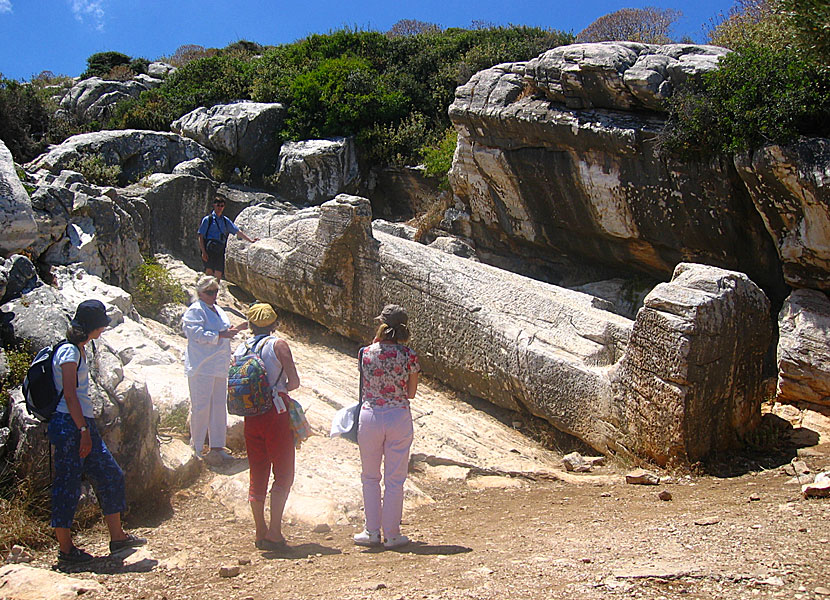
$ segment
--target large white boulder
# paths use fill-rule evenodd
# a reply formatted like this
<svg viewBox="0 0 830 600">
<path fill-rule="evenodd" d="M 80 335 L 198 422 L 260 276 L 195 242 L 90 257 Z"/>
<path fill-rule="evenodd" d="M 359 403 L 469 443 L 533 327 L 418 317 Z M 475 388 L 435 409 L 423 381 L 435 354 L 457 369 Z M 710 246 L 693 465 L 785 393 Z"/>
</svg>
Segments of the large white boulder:
<svg viewBox="0 0 830 600">
<path fill-rule="evenodd" d="M 309 140 L 284 143 L 280 149 L 277 186 L 278 194 L 286 201 L 309 205 L 318 205 L 333 198 L 338 194 L 352 191 L 353 186 L 358 183 L 359 174 L 354 142 L 353 138 L 336 138 L 323 140 Z"/>
<path fill-rule="evenodd" d="M 37 226 L 29 196 L 17 174 L 13 158 L 5 144 L 0 139 L 0 232 L 0 255 L 8 255 L 22 250 L 34 242 L 37 236 Z"/>
<path fill-rule="evenodd" d="M 779 377 L 777 387 L 777 397 L 779 401 L 792 403 L 805 402 L 830 406 L 830 300 L 825 293 L 817 290 L 800 289 L 793 291 L 784 304 L 779 314 L 779 339 L 777 353 Z"/>
<path fill-rule="evenodd" d="M 238 159 L 242 164 L 250 167 L 253 174 L 272 173 L 277 159 L 281 140 L 277 135 L 285 114 L 283 105 L 276 103 L 262 103 L 246 101 L 241 101 L 232 104 L 216 105 L 209 108 L 200 107 L 183 116 L 171 124 L 172 131 L 196 141 L 209 149 L 225 153 Z"/>
</svg>

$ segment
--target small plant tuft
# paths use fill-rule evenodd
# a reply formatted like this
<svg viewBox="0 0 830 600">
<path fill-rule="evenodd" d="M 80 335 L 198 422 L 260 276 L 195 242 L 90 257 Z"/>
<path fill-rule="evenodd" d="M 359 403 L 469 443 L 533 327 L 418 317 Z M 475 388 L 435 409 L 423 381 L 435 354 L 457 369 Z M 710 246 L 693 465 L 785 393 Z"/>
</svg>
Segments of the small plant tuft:
<svg viewBox="0 0 830 600">
<path fill-rule="evenodd" d="M 182 286 L 172 278 L 166 269 L 153 258 L 149 258 L 135 270 L 133 278 L 135 284 L 131 291 L 134 303 L 140 314 L 152 318 L 157 317 L 162 306 L 169 303 L 187 303 L 188 295 Z"/>
<path fill-rule="evenodd" d="M 119 165 L 107 165 L 101 156 L 96 155 L 73 159 L 64 168 L 81 173 L 90 184 L 102 186 L 117 186 L 122 173 Z"/>
<path fill-rule="evenodd" d="M 185 403 L 177 406 L 170 411 L 162 414 L 160 418 L 159 427 L 161 429 L 171 431 L 178 434 L 185 434 L 189 433 L 188 423 L 189 409 Z"/>
</svg>

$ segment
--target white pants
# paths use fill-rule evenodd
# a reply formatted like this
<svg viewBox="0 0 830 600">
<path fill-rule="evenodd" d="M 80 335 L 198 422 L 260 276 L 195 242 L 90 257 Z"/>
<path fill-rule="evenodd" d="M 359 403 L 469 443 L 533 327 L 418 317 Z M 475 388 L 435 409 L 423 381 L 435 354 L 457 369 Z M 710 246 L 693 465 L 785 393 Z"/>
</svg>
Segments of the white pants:
<svg viewBox="0 0 830 600">
<path fill-rule="evenodd" d="M 190 425 L 191 443 L 196 452 L 201 453 L 203 448 L 206 434 L 208 434 L 210 448 L 221 448 L 225 446 L 227 425 L 227 376 L 216 376 L 195 375 L 188 378 L 191 401 L 191 421 Z"/>
</svg>

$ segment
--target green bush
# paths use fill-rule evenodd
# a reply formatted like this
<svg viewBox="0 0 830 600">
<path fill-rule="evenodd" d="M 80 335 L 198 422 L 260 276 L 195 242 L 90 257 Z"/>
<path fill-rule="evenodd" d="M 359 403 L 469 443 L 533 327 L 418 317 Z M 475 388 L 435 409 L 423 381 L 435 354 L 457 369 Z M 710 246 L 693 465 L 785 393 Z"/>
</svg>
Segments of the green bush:
<svg viewBox="0 0 830 600">
<path fill-rule="evenodd" d="M 0 138 L 8 148 L 17 162 L 27 162 L 41 153 L 45 146 L 49 124 L 49 113 L 35 86 L 22 84 L 12 80 L 0 80 Z"/>
<path fill-rule="evenodd" d="M 8 366 L 8 372 L 5 379 L 0 379 L 0 407 L 7 405 L 10 400 L 10 390 L 11 390 L 21 385 L 27 373 L 28 368 L 34 355 L 26 350 L 22 347 L 4 349 L 5 356 Z"/>
<path fill-rule="evenodd" d="M 449 184 L 446 176 L 452 165 L 452 161 L 457 143 L 458 136 L 456 130 L 451 127 L 445 131 L 443 136 L 435 143 L 423 147 L 421 151 L 428 176 L 441 179 L 440 189 L 449 190 Z"/>
<path fill-rule="evenodd" d="M 128 56 L 120 52 L 108 51 L 93 54 L 87 58 L 87 69 L 81 76 L 81 78 L 98 77 L 104 77 L 115 67 L 119 65 L 129 65 L 132 59 Z"/>
<path fill-rule="evenodd" d="M 419 33 L 391 37 L 378 32 L 347 29 L 312 35 L 295 43 L 266 48 L 242 40 L 218 51 L 193 46 L 177 52 L 188 60 L 158 88 L 144 93 L 138 99 L 121 103 L 107 127 L 168 130 L 171 122 L 194 108 L 243 99 L 284 103 L 288 115 L 279 134 L 284 140 L 356 134 L 360 150 L 378 165 L 419 161 L 419 149 L 442 134 L 450 126 L 447 109 L 453 99 L 455 88 L 477 71 L 501 62 L 531 59 L 547 49 L 573 41 L 572 35 L 533 27 L 484 27 L 476 30 L 425 28 Z"/>
<path fill-rule="evenodd" d="M 663 150 L 687 156 L 713 153 L 730 153 L 759 147 L 767 143 L 789 143 L 801 135 L 828 136 L 830 130 L 830 69 L 806 59 L 794 49 L 777 50 L 749 44 L 724 57 L 718 70 L 705 74 L 699 85 L 679 91 L 669 102 L 669 120 L 658 141 Z"/>
<path fill-rule="evenodd" d="M 100 155 L 89 155 L 76 158 L 66 164 L 64 168 L 81 173 L 90 184 L 102 186 L 117 186 L 122 173 L 119 165 L 107 165 L 104 160 Z"/>
<path fill-rule="evenodd" d="M 157 316 L 162 306 L 169 303 L 187 303 L 188 295 L 184 289 L 179 283 L 172 279 L 167 270 L 153 258 L 147 258 L 143 264 L 137 267 L 133 275 L 134 286 L 131 292 L 134 304 L 141 315 L 153 318 Z"/>
</svg>

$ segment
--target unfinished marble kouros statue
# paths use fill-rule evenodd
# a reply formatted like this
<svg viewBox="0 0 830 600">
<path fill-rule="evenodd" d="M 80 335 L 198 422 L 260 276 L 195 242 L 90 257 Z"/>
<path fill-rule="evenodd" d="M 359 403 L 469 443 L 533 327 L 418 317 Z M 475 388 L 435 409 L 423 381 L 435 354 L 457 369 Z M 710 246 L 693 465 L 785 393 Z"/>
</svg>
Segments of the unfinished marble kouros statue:
<svg viewBox="0 0 830 600">
<path fill-rule="evenodd" d="M 372 338 L 366 325 L 385 303 L 405 305 L 412 316 L 412 344 L 421 357 L 425 372 L 457 388 L 511 409 L 533 413 L 603 452 L 646 457 L 660 464 L 689 464 L 736 445 L 760 420 L 762 360 L 772 334 L 769 302 L 763 292 L 743 274 L 698 264 L 679 263 L 671 282 L 658 285 L 648 296 L 635 321 L 613 314 L 604 300 L 534 280 L 435 250 L 417 243 L 372 230 L 370 202 L 363 198 L 343 194 L 324 204 L 289 215 L 261 206 L 245 208 L 236 222 L 261 240 L 249 246 L 230 241 L 227 254 L 227 276 L 262 300 L 314 320 L 343 335 L 362 342 Z"/>
</svg>

